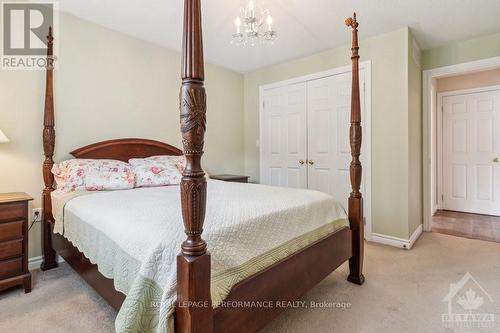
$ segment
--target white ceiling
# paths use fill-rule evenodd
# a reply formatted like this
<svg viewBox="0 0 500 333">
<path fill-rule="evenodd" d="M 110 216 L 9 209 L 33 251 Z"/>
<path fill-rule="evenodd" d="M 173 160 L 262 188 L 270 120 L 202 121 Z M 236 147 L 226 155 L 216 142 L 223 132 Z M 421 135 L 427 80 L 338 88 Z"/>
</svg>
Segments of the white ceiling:
<svg viewBox="0 0 500 333">
<path fill-rule="evenodd" d="M 349 42 L 350 36 L 343 22 L 353 11 L 357 11 L 361 39 L 407 26 L 411 28 L 422 49 L 432 48 L 450 42 L 474 37 L 485 34 L 500 32 L 500 0 L 255 0 L 271 10 L 279 37 L 274 45 L 260 45 L 252 48 L 230 45 L 230 37 L 234 31 L 234 20 L 240 7 L 246 4 L 248 0 L 203 0 L 203 16 L 205 55 L 206 61 L 242 72 L 248 71 L 329 49 Z M 61 10 L 121 32 L 176 50 L 180 50 L 182 27 L 183 0 L 64 0 L 59 2 Z"/>
</svg>

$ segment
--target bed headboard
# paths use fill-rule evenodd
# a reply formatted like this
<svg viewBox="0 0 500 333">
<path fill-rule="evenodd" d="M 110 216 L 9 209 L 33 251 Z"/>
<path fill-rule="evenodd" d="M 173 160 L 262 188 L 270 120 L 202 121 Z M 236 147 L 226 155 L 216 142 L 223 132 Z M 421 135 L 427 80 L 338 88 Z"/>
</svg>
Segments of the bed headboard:
<svg viewBox="0 0 500 333">
<path fill-rule="evenodd" d="M 76 158 L 109 159 L 120 160 L 126 162 L 132 158 L 142 158 L 159 155 L 182 155 L 182 151 L 175 147 L 159 141 L 133 138 L 129 138 L 125 139 L 118 139 L 105 141 L 96 143 L 74 150 L 70 154 Z"/>
</svg>

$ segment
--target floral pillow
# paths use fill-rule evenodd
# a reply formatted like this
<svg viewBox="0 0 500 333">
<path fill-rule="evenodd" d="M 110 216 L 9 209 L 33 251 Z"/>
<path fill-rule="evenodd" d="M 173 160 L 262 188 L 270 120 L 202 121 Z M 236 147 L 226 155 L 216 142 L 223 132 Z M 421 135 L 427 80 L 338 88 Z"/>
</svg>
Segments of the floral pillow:
<svg viewBox="0 0 500 333">
<path fill-rule="evenodd" d="M 130 167 L 127 163 L 115 160 L 85 159 L 71 159 L 53 165 L 52 170 L 58 189 L 64 191 L 86 190 L 86 177 L 89 172 L 111 172 L 127 174 L 127 169 L 129 175 L 133 175 Z"/>
<path fill-rule="evenodd" d="M 169 158 L 169 156 L 156 156 L 142 159 L 130 159 L 129 162 L 133 170 L 135 177 L 135 187 L 146 187 L 170 185 L 176 185 L 180 184 L 182 176 L 174 161 Z"/>
<path fill-rule="evenodd" d="M 85 186 L 86 190 L 91 191 L 120 190 L 130 189 L 134 188 L 135 181 L 135 177 L 131 167 L 128 165 L 122 167 L 118 167 L 89 170 L 86 174 L 85 181 Z"/>
<path fill-rule="evenodd" d="M 184 155 L 180 155 L 182 156 L 163 156 L 173 162 L 174 164 L 181 174 L 184 172 L 185 167 L 186 163 L 186 159 Z"/>
<path fill-rule="evenodd" d="M 178 169 L 181 174 L 184 172 L 185 167 L 186 163 L 186 159 L 184 155 L 180 155 L 182 156 L 156 156 L 159 157 L 167 158 L 173 162 Z M 209 177 L 209 176 L 208 172 L 204 169 L 203 170 L 204 172 L 207 177 Z"/>
</svg>

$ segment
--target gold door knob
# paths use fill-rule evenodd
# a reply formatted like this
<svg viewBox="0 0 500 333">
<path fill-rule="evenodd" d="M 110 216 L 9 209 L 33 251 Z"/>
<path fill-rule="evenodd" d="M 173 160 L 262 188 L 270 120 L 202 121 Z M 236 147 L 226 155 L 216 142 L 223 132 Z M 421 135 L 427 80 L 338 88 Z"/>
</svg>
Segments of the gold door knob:
<svg viewBox="0 0 500 333">
<path fill-rule="evenodd" d="M 500 162 L 500 161 L 498 157 L 495 157 L 493 160 L 494 163 L 496 163 Z"/>
<path fill-rule="evenodd" d="M 309 165 L 314 165 L 314 161 L 312 160 L 308 160 Z"/>
<path fill-rule="evenodd" d="M 303 160 L 299 160 L 299 164 L 304 165 L 305 163 L 305 161 Z"/>
</svg>

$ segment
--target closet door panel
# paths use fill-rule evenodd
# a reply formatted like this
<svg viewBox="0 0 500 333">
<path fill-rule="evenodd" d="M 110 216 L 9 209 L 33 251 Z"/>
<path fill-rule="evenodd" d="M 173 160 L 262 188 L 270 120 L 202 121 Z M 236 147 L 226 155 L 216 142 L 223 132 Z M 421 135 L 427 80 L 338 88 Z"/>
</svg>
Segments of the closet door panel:
<svg viewBox="0 0 500 333">
<path fill-rule="evenodd" d="M 332 156 L 335 152 L 338 141 L 335 129 L 337 122 L 336 115 L 333 109 L 335 81 L 335 77 L 329 77 L 308 82 L 307 90 L 308 96 L 307 106 L 308 130 L 308 188 L 328 193 L 333 193 L 336 186 L 332 160 Z"/>
<path fill-rule="evenodd" d="M 262 157 L 261 182 L 268 185 L 301 188 L 307 188 L 307 168 L 305 164 L 300 164 L 299 161 L 306 160 L 306 83 L 301 83 L 264 91 Z"/>
<path fill-rule="evenodd" d="M 337 115 L 337 121 L 336 128 L 338 139 L 338 144 L 333 162 L 335 165 L 335 177 L 337 185 L 336 191 L 333 194 L 337 200 L 344 203 L 345 207 L 347 207 L 348 198 L 351 191 L 350 177 L 349 168 L 351 160 L 351 154 L 349 134 L 350 125 L 352 77 L 350 73 L 349 73 L 336 76 L 335 88 L 336 94 L 334 105 L 335 111 Z"/>
<path fill-rule="evenodd" d="M 351 73 L 345 73 L 308 82 L 308 99 L 307 103 L 308 115 L 308 188 L 328 193 L 341 203 L 347 206 L 347 201 L 350 191 L 349 165 L 351 160 L 349 138 L 351 94 Z M 364 94 L 361 90 L 362 112 L 364 108 Z M 360 72 L 361 87 L 363 87 L 364 73 Z"/>
</svg>

